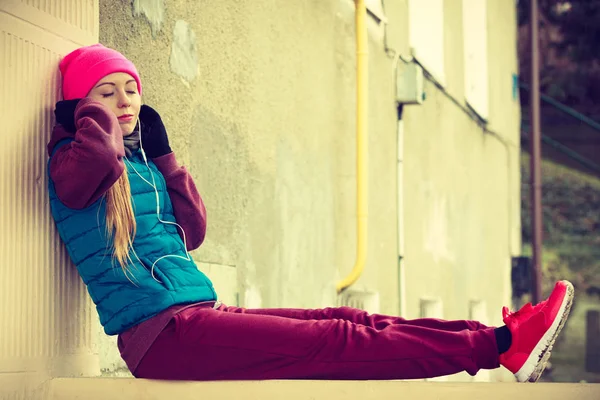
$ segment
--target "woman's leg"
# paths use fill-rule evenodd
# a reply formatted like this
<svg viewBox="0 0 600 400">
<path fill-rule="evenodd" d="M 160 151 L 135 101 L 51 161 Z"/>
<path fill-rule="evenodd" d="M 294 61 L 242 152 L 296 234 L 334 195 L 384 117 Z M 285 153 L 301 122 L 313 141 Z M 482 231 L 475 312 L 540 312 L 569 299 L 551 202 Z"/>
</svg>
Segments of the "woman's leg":
<svg viewBox="0 0 600 400">
<path fill-rule="evenodd" d="M 463 371 L 474 374 L 481 368 L 490 369 L 499 366 L 497 347 L 493 328 L 453 331 L 411 324 L 404 321 L 379 323 L 358 316 L 362 314 L 350 310 L 314 312 L 296 311 L 281 311 L 285 316 L 273 315 L 273 311 L 252 310 L 224 307 L 218 310 L 203 308 L 191 308 L 180 313 L 158 338 L 145 356 L 135 373 L 137 377 L 165 379 L 211 380 L 269 379 L 412 379 L 447 375 Z M 301 316 L 327 316 L 339 313 L 366 323 L 362 324 L 346 319 L 295 318 Z"/>
<path fill-rule="evenodd" d="M 388 326 L 400 324 L 407 325 L 420 326 L 429 328 L 456 332 L 464 330 L 476 331 L 489 328 L 478 321 L 462 320 L 449 321 L 438 319 L 428 318 L 409 320 L 403 318 L 379 314 L 370 314 L 363 310 L 349 307 L 326 308 L 320 309 L 302 309 L 282 308 L 260 309 L 248 309 L 236 307 L 225 306 L 221 306 L 220 310 L 225 310 L 231 313 L 240 313 L 277 316 L 302 320 L 312 320 L 339 319 L 348 321 L 377 329 L 383 329 Z"/>
</svg>

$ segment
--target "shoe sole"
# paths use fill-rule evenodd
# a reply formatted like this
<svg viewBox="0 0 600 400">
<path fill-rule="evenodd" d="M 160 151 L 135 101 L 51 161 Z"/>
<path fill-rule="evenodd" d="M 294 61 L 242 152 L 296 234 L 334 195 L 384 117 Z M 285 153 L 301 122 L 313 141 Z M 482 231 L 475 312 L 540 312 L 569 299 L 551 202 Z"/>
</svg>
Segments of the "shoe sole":
<svg viewBox="0 0 600 400">
<path fill-rule="evenodd" d="M 548 361 L 556 339 L 563 328 L 569 315 L 571 309 L 574 296 L 574 288 L 570 282 L 564 281 L 567 287 L 567 291 L 560 308 L 558 314 L 559 315 L 548 330 L 537 344 L 522 367 L 515 375 L 519 382 L 527 382 L 534 383 L 538 381 L 546 367 Z"/>
</svg>

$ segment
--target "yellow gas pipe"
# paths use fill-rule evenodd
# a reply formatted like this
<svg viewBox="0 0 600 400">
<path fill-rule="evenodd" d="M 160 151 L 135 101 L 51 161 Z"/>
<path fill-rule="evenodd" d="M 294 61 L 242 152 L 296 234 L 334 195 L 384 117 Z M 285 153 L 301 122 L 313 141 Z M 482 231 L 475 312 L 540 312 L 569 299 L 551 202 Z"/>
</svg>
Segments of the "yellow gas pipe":
<svg viewBox="0 0 600 400">
<path fill-rule="evenodd" d="M 356 80 L 357 91 L 356 104 L 357 172 L 357 254 L 353 269 L 347 277 L 336 284 L 337 292 L 340 293 L 358 280 L 364 269 L 367 254 L 368 192 L 368 68 L 368 40 L 366 22 L 366 8 L 364 0 L 355 0 L 356 9 L 355 14 L 356 36 L 357 73 Z"/>
</svg>

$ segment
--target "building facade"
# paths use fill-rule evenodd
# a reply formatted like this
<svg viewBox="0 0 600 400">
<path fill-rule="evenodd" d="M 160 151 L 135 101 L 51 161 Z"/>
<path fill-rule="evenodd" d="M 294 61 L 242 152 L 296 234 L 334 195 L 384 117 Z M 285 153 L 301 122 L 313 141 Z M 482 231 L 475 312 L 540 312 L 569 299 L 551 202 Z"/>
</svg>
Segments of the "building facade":
<svg viewBox="0 0 600 400">
<path fill-rule="evenodd" d="M 368 224 L 367 259 L 362 276 L 340 297 L 334 286 L 351 271 L 356 255 L 356 73 L 355 8 L 352 0 L 177 1 L 57 0 L 41 5 L 34 1 L 10 1 L 1 4 L 3 71 L 11 85 L 3 86 L 2 109 L 10 125 L 8 145 L 2 148 L 0 203 L 2 207 L 2 263 L 13 267 L 0 273 L 1 311 L 0 372 L 49 373 L 53 375 L 114 374 L 122 369 L 113 339 L 101 335 L 94 308 L 58 240 L 48 212 L 44 150 L 53 122 L 53 105 L 60 95 L 57 68 L 59 57 L 78 46 L 97 42 L 118 49 L 137 65 L 144 87 L 143 101 L 161 112 L 177 158 L 189 168 L 209 210 L 206 243 L 192 254 L 200 267 L 210 276 L 224 302 L 249 307 L 321 307 L 362 301 L 372 311 L 414 318 L 478 319 L 489 324 L 501 324 L 500 308 L 511 301 L 510 258 L 521 254 L 520 211 L 519 131 L 520 111 L 517 88 L 516 10 L 513 2 L 498 0 L 368 0 Z M 505 379 L 501 373 L 481 379 Z M 463 375 L 449 379 L 471 380 Z"/>
</svg>

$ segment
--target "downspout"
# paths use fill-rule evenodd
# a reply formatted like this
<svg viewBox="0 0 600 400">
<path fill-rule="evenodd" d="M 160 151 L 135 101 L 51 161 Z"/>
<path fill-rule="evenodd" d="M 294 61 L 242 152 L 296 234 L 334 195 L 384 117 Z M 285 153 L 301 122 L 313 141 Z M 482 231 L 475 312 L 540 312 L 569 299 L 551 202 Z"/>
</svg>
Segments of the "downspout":
<svg viewBox="0 0 600 400">
<path fill-rule="evenodd" d="M 355 0 L 356 50 L 357 60 L 356 91 L 356 109 L 357 169 L 356 173 L 357 177 L 357 252 L 354 267 L 348 276 L 336 284 L 337 293 L 340 293 L 356 282 L 363 272 L 366 261 L 367 251 L 368 195 L 368 49 L 366 19 L 366 8 L 364 0 Z"/>
<path fill-rule="evenodd" d="M 404 130 L 404 121 L 402 120 L 403 104 L 397 104 L 397 195 L 397 234 L 398 240 L 397 244 L 398 254 L 398 273 L 399 311 L 399 315 L 403 317 L 407 316 L 406 291 L 406 266 L 403 258 L 405 253 L 404 211 Z M 396 73 L 396 65 L 393 72 Z"/>
</svg>

